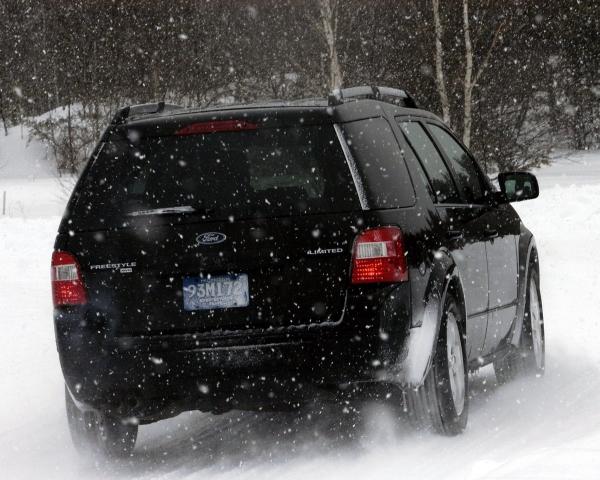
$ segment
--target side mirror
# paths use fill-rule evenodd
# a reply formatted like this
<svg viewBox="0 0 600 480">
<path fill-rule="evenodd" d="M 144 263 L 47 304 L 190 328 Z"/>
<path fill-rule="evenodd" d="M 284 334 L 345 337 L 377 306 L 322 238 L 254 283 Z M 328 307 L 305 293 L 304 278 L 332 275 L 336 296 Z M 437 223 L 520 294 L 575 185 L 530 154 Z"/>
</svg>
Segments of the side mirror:
<svg viewBox="0 0 600 480">
<path fill-rule="evenodd" d="M 502 193 L 508 202 L 515 202 L 537 198 L 539 195 L 539 188 L 537 180 L 533 174 L 526 172 L 505 172 L 498 175 L 498 182 Z"/>
</svg>

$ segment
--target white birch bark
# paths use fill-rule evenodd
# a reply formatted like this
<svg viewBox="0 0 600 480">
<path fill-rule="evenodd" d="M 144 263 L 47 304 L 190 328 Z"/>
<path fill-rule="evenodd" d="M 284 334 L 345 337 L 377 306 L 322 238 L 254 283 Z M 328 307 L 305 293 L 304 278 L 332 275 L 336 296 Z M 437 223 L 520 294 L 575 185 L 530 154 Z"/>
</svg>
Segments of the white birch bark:
<svg viewBox="0 0 600 480">
<path fill-rule="evenodd" d="M 472 113 L 472 102 L 473 84 L 472 80 L 473 70 L 473 52 L 470 34 L 470 29 L 468 7 L 468 0 L 463 0 L 463 24 L 465 47 L 465 65 L 464 88 L 464 104 L 463 127 L 463 143 L 469 148 L 471 137 Z"/>
<path fill-rule="evenodd" d="M 341 88 L 342 84 L 343 78 L 336 45 L 337 29 L 337 0 L 318 0 L 321 28 L 325 38 L 328 49 L 329 71 L 328 86 L 330 90 Z"/>
<path fill-rule="evenodd" d="M 446 82 L 443 67 L 443 46 L 442 41 L 443 31 L 439 13 L 439 0 L 432 0 L 432 5 L 434 18 L 435 36 L 435 56 L 436 84 L 442 109 L 442 114 L 444 122 L 449 125 L 451 124 L 450 104 L 449 103 L 446 86 Z"/>
</svg>

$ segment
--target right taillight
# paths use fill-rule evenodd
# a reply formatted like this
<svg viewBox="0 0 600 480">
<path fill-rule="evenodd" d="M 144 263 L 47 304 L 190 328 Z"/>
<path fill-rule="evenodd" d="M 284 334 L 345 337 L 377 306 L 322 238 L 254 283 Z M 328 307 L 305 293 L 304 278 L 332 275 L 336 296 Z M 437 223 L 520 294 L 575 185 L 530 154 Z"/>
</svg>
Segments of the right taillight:
<svg viewBox="0 0 600 480">
<path fill-rule="evenodd" d="M 352 268 L 352 274 L 351 278 L 352 284 L 377 283 L 392 283 L 408 281 L 408 271 L 405 247 L 401 230 L 396 227 L 382 227 L 363 231 L 356 238 L 353 249 Z"/>
<path fill-rule="evenodd" d="M 51 272 L 52 289 L 54 306 L 82 305 L 87 303 L 87 293 L 83 281 L 79 264 L 75 256 L 70 253 L 62 251 L 54 251 L 52 255 Z"/>
</svg>

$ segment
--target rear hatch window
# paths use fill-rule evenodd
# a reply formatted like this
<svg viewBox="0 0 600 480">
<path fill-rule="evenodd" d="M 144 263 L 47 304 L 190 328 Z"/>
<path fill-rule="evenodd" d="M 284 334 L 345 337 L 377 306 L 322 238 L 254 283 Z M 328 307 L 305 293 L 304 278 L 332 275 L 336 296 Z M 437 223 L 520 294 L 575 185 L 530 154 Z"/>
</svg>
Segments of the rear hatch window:
<svg viewBox="0 0 600 480">
<path fill-rule="evenodd" d="M 199 220 L 228 220 L 353 211 L 360 209 L 357 193 L 342 150 L 332 124 L 264 128 L 256 125 L 240 131 L 222 131 L 194 134 L 153 136 L 146 131 L 125 128 L 114 133 L 103 147 L 78 186 L 77 199 L 70 213 L 70 228 L 84 230 L 127 227 L 138 217 L 169 218 L 176 216 Z"/>
</svg>

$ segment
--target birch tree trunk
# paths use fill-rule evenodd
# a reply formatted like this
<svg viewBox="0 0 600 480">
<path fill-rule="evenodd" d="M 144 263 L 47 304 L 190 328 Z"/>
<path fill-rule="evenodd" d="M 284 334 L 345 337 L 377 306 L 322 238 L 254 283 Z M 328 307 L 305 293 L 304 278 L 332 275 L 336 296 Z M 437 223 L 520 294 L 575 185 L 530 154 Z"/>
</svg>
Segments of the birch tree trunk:
<svg viewBox="0 0 600 480">
<path fill-rule="evenodd" d="M 436 84 L 440 100 L 442 110 L 442 114 L 444 122 L 449 125 L 451 124 L 450 104 L 449 103 L 446 86 L 446 82 L 443 67 L 443 48 L 442 41 L 443 31 L 439 13 L 439 0 L 432 0 L 432 5 L 434 18 L 435 36 L 435 57 L 436 79 Z"/>
<path fill-rule="evenodd" d="M 463 24 L 465 47 L 465 65 L 464 88 L 464 104 L 463 127 L 463 143 L 468 147 L 470 147 L 472 119 L 472 102 L 473 84 L 472 80 L 473 76 L 473 52 L 470 34 L 470 28 L 468 6 L 468 0 L 463 0 Z"/>
<path fill-rule="evenodd" d="M 336 45 L 337 27 L 338 20 L 336 11 L 337 7 L 337 0 L 318 0 L 319 13 L 322 31 L 324 35 L 328 49 L 329 69 L 329 73 L 328 86 L 330 90 L 341 88 L 343 77 L 339 61 L 337 49 Z"/>
</svg>

